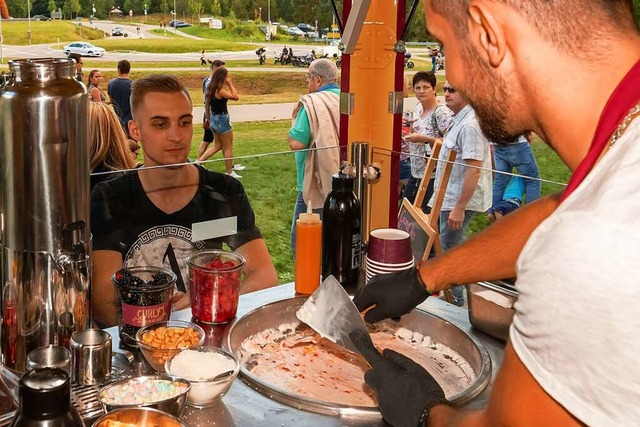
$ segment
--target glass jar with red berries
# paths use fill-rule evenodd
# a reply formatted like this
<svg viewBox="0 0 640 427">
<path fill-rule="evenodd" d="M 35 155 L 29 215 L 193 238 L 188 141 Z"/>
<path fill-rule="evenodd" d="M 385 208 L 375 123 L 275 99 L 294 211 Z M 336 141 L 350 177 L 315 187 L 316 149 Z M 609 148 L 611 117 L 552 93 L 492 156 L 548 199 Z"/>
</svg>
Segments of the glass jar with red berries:
<svg viewBox="0 0 640 427">
<path fill-rule="evenodd" d="M 242 272 L 246 262 L 244 257 L 238 253 L 221 250 L 206 250 L 197 252 L 186 259 L 189 272 L 189 290 L 193 317 L 198 321 L 206 323 L 219 324 L 226 323 L 233 319 L 236 315 L 238 305 Z"/>
</svg>

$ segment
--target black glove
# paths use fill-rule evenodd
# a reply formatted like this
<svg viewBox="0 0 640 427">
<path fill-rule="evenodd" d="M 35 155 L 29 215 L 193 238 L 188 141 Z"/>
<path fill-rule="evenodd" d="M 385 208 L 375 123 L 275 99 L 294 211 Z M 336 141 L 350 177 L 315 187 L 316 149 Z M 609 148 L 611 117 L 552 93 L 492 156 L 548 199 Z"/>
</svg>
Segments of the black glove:
<svg viewBox="0 0 640 427">
<path fill-rule="evenodd" d="M 365 381 L 376 393 L 380 410 L 383 417 L 388 423 L 395 427 L 416 427 L 420 423 L 426 423 L 429 410 L 438 405 L 448 403 L 441 387 L 429 373 L 420 365 L 401 354 L 386 348 L 381 355 L 373 345 L 370 338 L 361 332 L 355 331 L 350 334 L 351 340 L 373 368 L 365 373 Z"/>
<path fill-rule="evenodd" d="M 378 275 L 373 277 L 366 286 L 360 289 L 353 301 L 360 312 L 372 306 L 377 306 L 365 313 L 365 321 L 373 323 L 389 318 L 398 317 L 408 313 L 427 298 L 430 294 L 419 278 L 416 268 L 392 274 Z"/>
</svg>

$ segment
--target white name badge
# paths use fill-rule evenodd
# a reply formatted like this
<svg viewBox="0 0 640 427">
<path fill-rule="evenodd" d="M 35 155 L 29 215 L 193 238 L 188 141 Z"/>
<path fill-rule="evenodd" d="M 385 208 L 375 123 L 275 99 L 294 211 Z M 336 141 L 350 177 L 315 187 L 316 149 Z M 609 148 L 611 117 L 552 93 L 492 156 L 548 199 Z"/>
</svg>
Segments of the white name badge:
<svg viewBox="0 0 640 427">
<path fill-rule="evenodd" d="M 192 235 L 191 239 L 193 242 L 237 234 L 237 216 L 200 222 L 192 224 Z"/>
</svg>

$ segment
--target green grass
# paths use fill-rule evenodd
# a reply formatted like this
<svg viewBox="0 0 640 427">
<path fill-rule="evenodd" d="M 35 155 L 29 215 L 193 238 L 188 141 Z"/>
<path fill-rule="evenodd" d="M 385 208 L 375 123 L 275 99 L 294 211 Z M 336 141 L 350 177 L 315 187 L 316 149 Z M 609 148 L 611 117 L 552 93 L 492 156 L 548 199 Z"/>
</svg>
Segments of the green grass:
<svg viewBox="0 0 640 427">
<path fill-rule="evenodd" d="M 241 181 L 245 188 L 256 216 L 256 221 L 265 239 L 281 284 L 293 281 L 293 264 L 290 248 L 290 234 L 296 191 L 295 165 L 293 155 L 289 150 L 286 136 L 290 126 L 290 120 L 267 122 L 250 122 L 233 124 L 234 130 L 234 157 L 255 156 L 239 159 L 234 163 L 242 163 L 247 169 L 239 173 L 243 176 Z M 195 126 L 190 158 L 197 158 L 197 149 L 203 134 L 202 126 Z M 219 153 L 213 159 L 218 160 L 205 164 L 209 169 L 224 173 L 224 164 Z M 284 154 L 275 154 L 263 157 L 255 157 L 263 154 L 285 152 Z"/>
<path fill-rule="evenodd" d="M 127 51 L 133 51 L 153 53 L 180 53 L 199 52 L 204 49 L 209 52 L 222 51 L 236 51 L 255 50 L 254 46 L 248 44 L 238 43 L 229 43 L 228 41 L 208 40 L 197 40 L 182 38 L 160 39 L 111 38 L 100 41 L 100 47 L 104 48 L 108 51 L 114 51 L 118 50 Z"/>
<path fill-rule="evenodd" d="M 32 44 L 56 43 L 59 38 L 61 43 L 74 41 L 91 40 L 100 40 L 104 38 L 104 32 L 90 28 L 85 24 L 81 27 L 69 21 L 56 21 L 31 21 L 31 40 Z M 29 25 L 27 21 L 11 21 L 3 20 L 2 24 L 3 40 L 4 44 L 11 45 L 25 45 L 29 44 L 27 33 Z"/>
</svg>

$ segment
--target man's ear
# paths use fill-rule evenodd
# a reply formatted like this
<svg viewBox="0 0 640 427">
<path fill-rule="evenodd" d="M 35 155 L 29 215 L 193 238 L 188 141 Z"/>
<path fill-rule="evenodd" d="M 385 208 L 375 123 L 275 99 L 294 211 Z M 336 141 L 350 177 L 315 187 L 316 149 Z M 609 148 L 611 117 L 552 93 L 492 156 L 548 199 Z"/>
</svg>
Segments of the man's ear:
<svg viewBox="0 0 640 427">
<path fill-rule="evenodd" d="M 495 3 L 482 1 L 472 1 L 469 7 L 469 38 L 478 50 L 478 55 L 487 61 L 494 68 L 498 68 L 504 59 L 507 52 L 507 46 L 505 36 L 504 27 L 496 14 L 497 10 L 493 7 Z"/>
<path fill-rule="evenodd" d="M 142 140 L 137 122 L 134 120 L 130 120 L 128 123 L 128 127 L 130 136 L 136 141 L 139 142 Z"/>
</svg>

